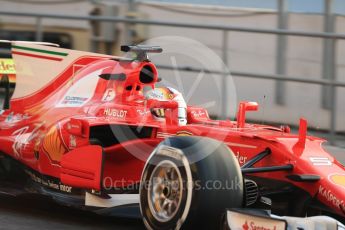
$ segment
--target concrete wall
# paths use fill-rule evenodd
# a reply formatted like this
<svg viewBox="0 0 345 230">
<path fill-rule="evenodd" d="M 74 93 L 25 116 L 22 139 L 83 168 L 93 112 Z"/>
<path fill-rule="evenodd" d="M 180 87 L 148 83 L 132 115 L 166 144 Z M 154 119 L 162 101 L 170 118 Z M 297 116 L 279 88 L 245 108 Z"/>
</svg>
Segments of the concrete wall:
<svg viewBox="0 0 345 230">
<path fill-rule="evenodd" d="M 261 112 L 248 114 L 250 119 L 267 121 L 279 123 L 297 124 L 300 117 L 308 118 L 311 126 L 315 128 L 329 129 L 330 112 L 321 108 L 321 86 L 296 83 L 286 83 L 286 106 L 278 106 L 275 102 L 275 82 L 270 80 L 264 80 L 234 77 L 237 91 L 237 101 L 243 100 L 258 101 L 261 105 Z M 228 42 L 228 52 L 230 70 L 234 70 L 266 74 L 275 73 L 276 49 L 276 36 L 248 33 L 230 32 Z M 165 10 L 154 5 L 140 5 L 139 10 L 150 14 L 150 18 L 154 20 L 162 20 L 184 22 L 228 25 L 261 28 L 276 28 L 277 22 L 277 15 L 272 12 L 262 12 L 257 15 L 222 17 L 194 15 Z M 286 40 L 288 44 L 286 66 L 288 75 L 299 76 L 312 79 L 321 79 L 322 69 L 323 43 L 322 39 L 317 38 L 291 37 Z M 199 41 L 205 44 L 221 56 L 222 49 L 222 36 L 221 32 L 193 29 L 186 29 L 165 27 L 150 27 L 150 37 L 166 35 L 176 35 L 185 36 Z M 323 19 L 322 15 L 294 14 L 289 14 L 289 29 L 316 32 L 323 32 Z M 345 131 L 345 89 L 339 89 L 337 95 L 337 129 Z M 339 41 L 337 47 L 337 80 L 345 82 L 345 41 Z M 337 16 L 337 23 L 336 30 L 340 33 L 345 33 L 345 16 Z M 223 14 L 250 14 L 250 11 L 227 9 L 218 13 Z M 204 91 L 193 95 L 191 102 L 193 103 L 193 98 L 204 97 L 210 97 L 213 92 Z M 191 10 L 196 11 L 197 8 L 180 7 L 174 6 L 173 9 L 186 11 Z M 202 12 L 208 13 L 203 7 Z M 215 11 L 207 11 L 211 13 Z"/>
<path fill-rule="evenodd" d="M 0 9 L 2 11 L 16 12 L 29 13 L 57 14 L 68 15 L 88 15 L 94 7 L 87 1 L 74 2 L 67 4 L 35 4 L 29 3 L 25 4 L 24 1 L 20 2 L 2 1 Z M 48 26 L 65 27 L 68 25 L 69 28 L 79 28 L 89 29 L 89 23 L 85 21 L 58 20 L 53 19 L 44 19 L 43 24 Z M 17 17 L 10 17 L 0 16 L 0 22 L 5 23 L 10 23 L 15 22 L 21 24 L 31 24 L 35 23 L 35 20 L 31 18 Z"/>
</svg>

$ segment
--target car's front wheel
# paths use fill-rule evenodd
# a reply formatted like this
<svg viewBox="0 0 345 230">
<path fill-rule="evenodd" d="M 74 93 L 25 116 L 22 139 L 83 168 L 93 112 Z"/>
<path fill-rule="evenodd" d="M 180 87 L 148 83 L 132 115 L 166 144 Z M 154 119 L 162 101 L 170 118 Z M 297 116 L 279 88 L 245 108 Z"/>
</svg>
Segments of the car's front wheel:
<svg viewBox="0 0 345 230">
<path fill-rule="evenodd" d="M 242 206 L 243 202 L 243 181 L 240 169 L 236 159 L 230 149 L 222 143 L 212 139 L 203 137 L 174 137 L 167 139 L 160 144 L 152 154 L 147 162 L 143 172 L 140 193 L 140 206 L 145 226 L 149 229 L 219 229 L 221 222 L 221 218 L 226 208 L 238 208 Z"/>
</svg>

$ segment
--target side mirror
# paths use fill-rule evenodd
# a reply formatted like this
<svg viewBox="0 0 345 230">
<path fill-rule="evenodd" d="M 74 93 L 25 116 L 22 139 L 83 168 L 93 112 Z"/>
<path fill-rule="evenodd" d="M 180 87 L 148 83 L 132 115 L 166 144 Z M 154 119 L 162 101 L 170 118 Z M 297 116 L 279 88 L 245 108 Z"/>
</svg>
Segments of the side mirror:
<svg viewBox="0 0 345 230">
<path fill-rule="evenodd" d="M 237 128 L 244 128 L 246 120 L 246 112 L 249 111 L 257 111 L 259 108 L 259 106 L 257 102 L 240 102 L 238 111 L 237 116 Z"/>
</svg>

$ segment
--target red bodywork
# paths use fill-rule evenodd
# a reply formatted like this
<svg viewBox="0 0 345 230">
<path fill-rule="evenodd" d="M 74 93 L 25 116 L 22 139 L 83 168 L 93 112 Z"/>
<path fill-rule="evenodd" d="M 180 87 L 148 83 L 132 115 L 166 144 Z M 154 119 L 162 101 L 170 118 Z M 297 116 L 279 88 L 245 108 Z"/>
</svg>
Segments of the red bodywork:
<svg viewBox="0 0 345 230">
<path fill-rule="evenodd" d="M 257 110 L 257 105 L 252 103 L 242 103 L 239 108 L 238 122 L 211 120 L 204 108 L 188 106 L 188 125 L 178 126 L 176 110 L 176 103 L 170 102 L 146 101 L 143 95 L 143 88 L 148 86 L 153 87 L 158 80 L 156 67 L 150 62 L 115 60 L 105 56 L 84 56 L 75 60 L 51 82 L 33 94 L 11 100 L 11 108 L 0 115 L 0 150 L 31 169 L 41 174 L 59 179 L 64 184 L 75 188 L 99 190 L 103 187 L 125 187 L 139 182 L 145 162 L 154 148 L 166 137 L 178 135 L 188 135 L 205 136 L 220 140 L 229 146 L 236 156 L 241 166 L 268 147 L 272 153 L 254 166 L 256 167 L 292 165 L 292 170 L 251 174 L 251 176 L 287 182 L 307 192 L 341 216 L 345 216 L 345 168 L 332 156 L 322 148 L 324 140 L 306 135 L 306 124 L 302 119 L 300 134 L 291 134 L 288 129 L 245 123 L 245 111 Z M 98 145 L 90 145 L 91 137 L 102 136 L 102 128 L 111 125 L 115 127 L 129 126 L 138 129 L 145 128 L 149 130 L 145 135 L 135 138 L 119 133 L 117 143 L 111 141 L 102 148 Z M 69 90 L 80 82 L 80 88 L 84 87 L 82 80 L 91 77 L 97 79 L 93 92 L 87 96 L 69 96 Z M 319 175 L 321 179 L 314 182 L 298 182 L 287 178 L 288 175 Z M 155 119 L 149 110 L 155 107 L 165 108 L 167 112 L 165 121 Z M 143 67 L 151 71 L 152 82 L 140 82 L 140 75 Z M 126 79 L 104 78 L 98 76 L 118 76 L 124 74 Z M 82 66 L 75 73 L 74 66 Z"/>
</svg>

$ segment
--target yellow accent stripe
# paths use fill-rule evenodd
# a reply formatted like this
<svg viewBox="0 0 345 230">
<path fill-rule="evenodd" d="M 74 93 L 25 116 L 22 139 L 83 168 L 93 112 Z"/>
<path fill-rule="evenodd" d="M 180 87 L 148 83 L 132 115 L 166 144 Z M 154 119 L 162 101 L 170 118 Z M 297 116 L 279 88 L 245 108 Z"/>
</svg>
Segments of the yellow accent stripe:
<svg viewBox="0 0 345 230">
<path fill-rule="evenodd" d="M 13 59 L 0 59 L 0 74 L 16 74 L 15 67 L 15 65 Z"/>
</svg>

